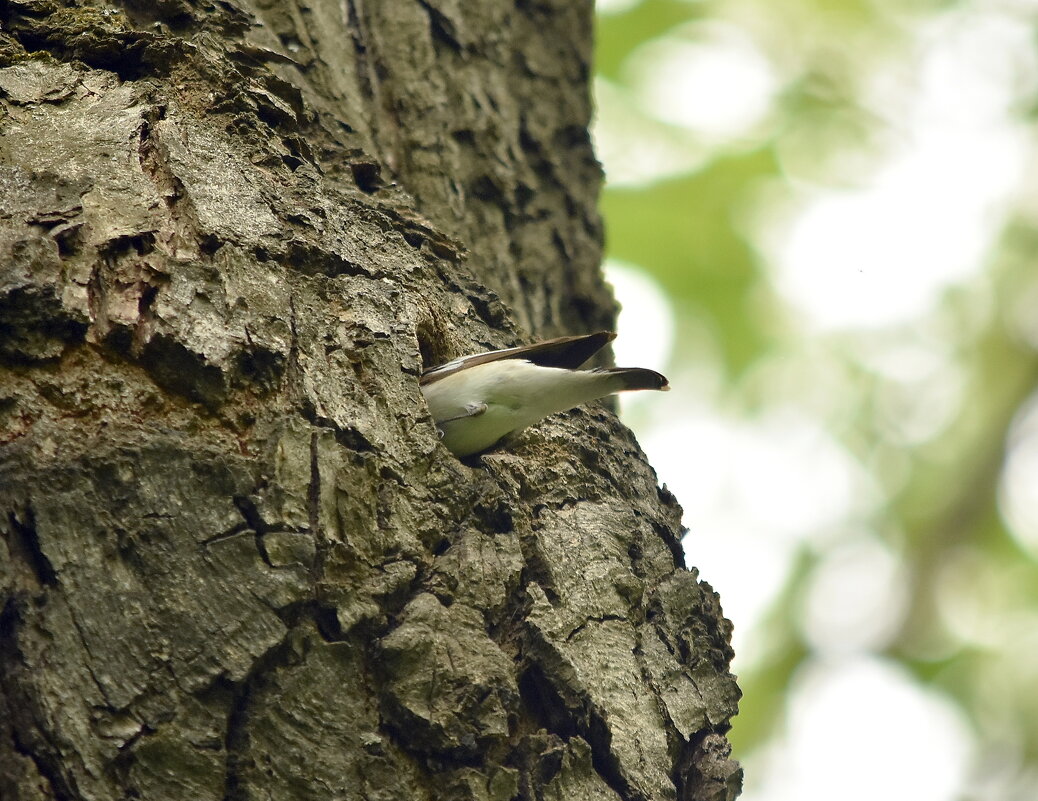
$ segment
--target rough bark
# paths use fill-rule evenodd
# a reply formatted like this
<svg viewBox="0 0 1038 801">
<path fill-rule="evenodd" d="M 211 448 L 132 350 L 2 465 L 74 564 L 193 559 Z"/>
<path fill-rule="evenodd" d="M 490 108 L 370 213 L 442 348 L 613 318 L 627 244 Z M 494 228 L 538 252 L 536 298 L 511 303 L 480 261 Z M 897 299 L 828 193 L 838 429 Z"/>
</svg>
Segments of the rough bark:
<svg viewBox="0 0 1038 801">
<path fill-rule="evenodd" d="M 679 506 L 656 479 L 630 434 L 602 406 L 559 415 L 486 456 L 461 463 L 442 448 L 416 385 L 423 364 L 524 339 L 606 327 L 614 309 L 600 275 L 599 171 L 588 142 L 591 3 L 433 0 L 129 1 L 100 6 L 43 0 L 5 0 L 0 8 L 0 798 L 6 799 L 732 799 L 740 776 L 723 737 L 738 702 L 726 622 L 714 593 L 681 563 Z"/>
</svg>

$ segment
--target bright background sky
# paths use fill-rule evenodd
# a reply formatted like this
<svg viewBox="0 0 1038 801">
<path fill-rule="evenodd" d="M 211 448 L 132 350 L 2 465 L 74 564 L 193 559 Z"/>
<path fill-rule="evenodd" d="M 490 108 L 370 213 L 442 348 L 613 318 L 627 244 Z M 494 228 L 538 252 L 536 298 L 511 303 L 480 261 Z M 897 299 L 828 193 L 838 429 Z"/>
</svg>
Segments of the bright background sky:
<svg viewBox="0 0 1038 801">
<path fill-rule="evenodd" d="M 610 244 L 606 272 L 622 305 L 616 363 L 666 370 L 674 392 L 624 398 L 624 413 L 660 476 L 685 507 L 687 559 L 720 594 L 726 615 L 735 622 L 736 673 L 746 694 L 731 736 L 746 772 L 747 801 L 956 801 L 1033 801 L 1038 798 L 1038 153 L 1034 120 L 1038 104 L 1038 0 L 725 0 L 599 0 L 596 148 L 608 176 L 603 205 Z"/>
</svg>

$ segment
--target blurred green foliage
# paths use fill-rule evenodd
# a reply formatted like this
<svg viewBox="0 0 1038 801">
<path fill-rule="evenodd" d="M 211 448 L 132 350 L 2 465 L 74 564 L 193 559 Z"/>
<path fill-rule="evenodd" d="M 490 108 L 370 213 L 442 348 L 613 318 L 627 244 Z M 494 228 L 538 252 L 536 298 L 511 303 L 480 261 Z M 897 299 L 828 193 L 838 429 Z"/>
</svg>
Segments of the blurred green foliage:
<svg viewBox="0 0 1038 801">
<path fill-rule="evenodd" d="M 1038 8 L 1032 4 L 925 0 L 753 0 L 701 2 L 647 0 L 604 7 L 597 24 L 598 79 L 626 104 L 620 115 L 653 141 L 682 142 L 694 155 L 685 167 L 658 170 L 644 180 L 625 174 L 625 142 L 634 148 L 638 134 L 625 131 L 602 150 L 608 182 L 602 199 L 609 257 L 637 265 L 658 282 L 671 300 L 678 334 L 673 370 L 702 350 L 681 347 L 681 338 L 705 327 L 717 347 L 723 397 L 749 415 L 770 404 L 788 404 L 815 382 L 835 387 L 825 404 L 802 403 L 878 485 L 882 501 L 863 525 L 898 554 L 907 591 L 902 620 L 876 653 L 906 668 L 921 684 L 944 693 L 961 708 L 974 729 L 981 761 L 991 749 L 1014 755 L 1006 762 L 974 765 L 972 774 L 1003 772 L 1002 790 L 961 790 L 961 797 L 1022 799 L 1038 785 L 1038 562 L 1006 522 L 1002 492 L 1013 433 L 1038 385 L 1038 270 L 1038 197 L 1025 181 L 999 212 L 1000 231 L 974 271 L 939 290 L 936 305 L 911 319 L 863 327 L 813 329 L 793 299 L 777 290 L 775 255 L 754 231 L 763 203 L 797 209 L 798 198 L 865 184 L 901 136 L 897 118 L 916 109 L 883 109 L 875 85 L 877 76 L 907 84 L 920 79 L 907 65 L 925 42 L 939 39 L 946 14 L 974 14 L 978 25 L 1018 25 L 1031 32 L 1031 48 L 1037 51 Z M 629 65 L 646 46 L 666 38 L 694 42 L 699 25 L 741 30 L 772 65 L 775 83 L 767 114 L 744 132 L 713 138 L 655 118 Z M 755 658 L 739 675 L 745 695 L 732 737 L 741 758 L 765 748 L 785 725 L 785 699 L 798 671 L 813 655 L 802 625 L 804 595 L 823 547 L 807 539 L 764 619 L 754 622 Z M 924 435 L 904 434 L 897 408 L 926 422 L 926 381 L 894 380 L 873 365 L 875 353 L 921 345 L 946 354 L 955 402 L 949 418 Z M 1015 97 L 1016 120 L 1024 126 L 1037 103 L 1033 84 L 1022 78 Z M 992 51 L 979 62 L 1018 76 L 1002 62 L 1028 55 Z M 791 383 L 771 380 L 785 369 L 800 377 Z M 1030 159 L 1038 155 L 1031 130 Z"/>
<path fill-rule="evenodd" d="M 759 328 L 745 320 L 746 314 L 730 315 L 727 311 L 741 308 L 759 283 L 757 257 L 733 218 L 733 210 L 751 195 L 760 177 L 776 172 L 773 153 L 766 149 L 730 157 L 722 157 L 697 172 L 673 177 L 648 186 L 608 188 L 600 204 L 608 224 L 608 256 L 628 262 L 652 266 L 652 273 L 677 306 L 708 321 L 731 369 L 738 370 L 753 362 L 768 345 Z"/>
</svg>

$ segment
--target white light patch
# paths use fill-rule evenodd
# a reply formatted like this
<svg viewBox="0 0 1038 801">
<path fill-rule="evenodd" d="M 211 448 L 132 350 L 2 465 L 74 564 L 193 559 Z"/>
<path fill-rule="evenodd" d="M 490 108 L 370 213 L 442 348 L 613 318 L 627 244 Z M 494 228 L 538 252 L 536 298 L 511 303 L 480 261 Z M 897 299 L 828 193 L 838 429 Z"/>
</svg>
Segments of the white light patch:
<svg viewBox="0 0 1038 801">
<path fill-rule="evenodd" d="M 761 665 L 761 660 L 766 659 L 773 642 L 761 626 L 785 587 L 796 562 L 797 550 L 794 544 L 784 540 L 769 540 L 753 531 L 717 528 L 709 529 L 686 515 L 685 520 L 694 526 L 683 541 L 686 564 L 699 570 L 701 578 L 720 594 L 723 613 L 734 625 L 732 644 L 735 654 L 732 670 L 739 675 Z"/>
<path fill-rule="evenodd" d="M 906 577 L 897 559 L 887 546 L 870 536 L 862 536 L 828 551 L 810 575 L 801 625 L 806 638 L 813 650 L 824 655 L 832 655 L 881 650 L 895 634 L 904 615 L 908 599 Z"/>
<path fill-rule="evenodd" d="M 846 529 L 850 521 L 864 517 L 877 504 L 878 494 L 857 462 L 813 420 L 793 410 L 774 412 L 754 422 L 731 421 L 712 409 L 692 405 L 696 394 L 680 377 L 674 382 L 674 408 L 664 410 L 664 423 L 639 437 L 660 478 L 673 491 L 685 509 L 684 523 L 691 530 L 684 542 L 687 563 L 699 567 L 704 577 L 723 594 L 725 613 L 738 623 L 734 642 L 739 661 L 746 657 L 743 645 L 785 584 L 797 551 L 807 543 L 825 543 Z"/>
<path fill-rule="evenodd" d="M 707 152 L 701 147 L 695 147 L 684 137 L 644 115 L 630 91 L 598 76 L 593 85 L 596 112 L 592 122 L 591 131 L 595 153 L 602 163 L 610 186 L 633 186 L 642 185 L 697 169 L 707 161 Z"/>
<path fill-rule="evenodd" d="M 875 489 L 853 457 L 814 422 L 793 410 L 771 412 L 760 420 L 745 423 L 720 417 L 679 420 L 667 414 L 668 423 L 646 434 L 645 446 L 662 479 L 674 488 L 685 507 L 687 524 L 702 523 L 701 528 L 754 531 L 762 538 L 781 538 L 790 542 L 825 541 L 835 530 L 866 514 L 877 501 Z"/>
<path fill-rule="evenodd" d="M 686 563 L 699 569 L 702 578 L 721 594 L 725 616 L 736 622 L 732 642 L 739 670 L 745 670 L 754 654 L 748 648 L 754 641 L 751 635 L 785 585 L 795 557 L 796 543 L 755 528 L 747 522 L 732 493 L 734 461 L 739 457 L 733 450 L 737 442 L 744 444 L 735 427 L 700 410 L 701 415 L 689 415 L 640 438 L 642 444 L 661 481 L 673 492 L 684 507 L 683 521 L 690 531 L 683 541 Z"/>
<path fill-rule="evenodd" d="M 622 306 L 616 324 L 618 336 L 613 345 L 616 364 L 620 366 L 637 366 L 664 372 L 669 361 L 674 339 L 674 316 L 668 300 L 660 285 L 644 271 L 632 265 L 615 260 L 607 260 L 603 267 L 605 278 L 613 287 L 615 296 Z M 620 398 L 646 397 L 646 393 L 630 393 Z"/>
<path fill-rule="evenodd" d="M 604 15 L 618 14 L 627 12 L 641 4 L 642 0 L 595 0 L 595 10 L 597 14 Z"/>
<path fill-rule="evenodd" d="M 913 147 L 879 171 L 871 185 L 857 191 L 816 195 L 794 223 L 778 262 L 777 287 L 792 303 L 807 312 L 818 328 L 879 327 L 906 322 L 931 310 L 943 290 L 978 272 L 1002 220 L 995 207 L 1007 200 L 1024 161 L 1024 139 L 1013 132 L 992 130 L 973 134 L 931 131 L 917 138 Z"/>
<path fill-rule="evenodd" d="M 1023 559 L 1011 564 L 995 560 L 975 547 L 960 546 L 943 557 L 937 574 L 936 597 L 943 627 L 958 642 L 1004 654 L 998 662 L 1007 681 L 1011 670 L 1024 668 L 1023 672 L 1030 677 L 1038 666 L 1038 639 L 1031 595 L 1034 568 Z M 996 689 L 995 694 L 1004 695 L 1004 690 Z"/>
<path fill-rule="evenodd" d="M 1012 536 L 1034 557 L 1038 559 L 1038 395 L 1033 395 L 1022 408 L 1010 429 L 1006 459 L 1001 476 L 998 494 L 1000 512 Z"/>
<path fill-rule="evenodd" d="M 771 106 L 776 87 L 776 78 L 768 61 L 746 34 L 734 26 L 715 22 L 710 24 L 696 23 L 682 27 L 642 46 L 629 59 L 625 69 L 630 82 L 647 112 L 664 122 L 689 129 L 709 139 L 725 140 L 745 135 L 766 116 Z"/>
<path fill-rule="evenodd" d="M 746 801 L 812 801 L 837 797 L 844 801 L 953 801 L 961 797 L 974 748 L 974 738 L 958 707 L 943 696 L 921 685 L 903 670 L 889 662 L 869 657 L 849 661 L 815 663 L 801 669 L 788 700 L 785 736 L 758 759 L 758 765 L 748 760 L 747 775 L 751 781 L 742 797 Z"/>
<path fill-rule="evenodd" d="M 949 343 L 935 336 L 929 336 L 921 333 L 916 336 L 899 335 L 893 338 L 870 338 L 853 343 L 855 358 L 871 371 L 890 382 L 908 385 L 937 380 L 954 362 Z"/>
<path fill-rule="evenodd" d="M 969 14 L 948 14 L 939 27 L 922 38 L 916 66 L 910 73 L 919 76 L 913 92 L 896 105 L 904 108 L 891 125 L 904 139 L 868 184 L 851 191 L 813 191 L 779 244 L 774 278 L 778 289 L 820 328 L 879 327 L 903 322 L 930 311 L 945 289 L 977 274 L 1003 223 L 1026 162 L 1029 142 L 1025 127 L 1012 118 L 1015 92 L 1021 92 L 1021 81 L 1007 81 L 1004 72 L 990 66 L 1032 46 L 1023 23 L 980 24 Z"/>
<path fill-rule="evenodd" d="M 854 349 L 857 360 L 881 379 L 875 395 L 874 408 L 886 440 L 899 445 L 915 445 L 936 437 L 954 420 L 961 408 L 965 385 L 962 365 L 955 361 L 948 342 L 916 332 L 899 331 L 892 337 L 876 336 L 864 338 L 855 343 Z"/>
</svg>

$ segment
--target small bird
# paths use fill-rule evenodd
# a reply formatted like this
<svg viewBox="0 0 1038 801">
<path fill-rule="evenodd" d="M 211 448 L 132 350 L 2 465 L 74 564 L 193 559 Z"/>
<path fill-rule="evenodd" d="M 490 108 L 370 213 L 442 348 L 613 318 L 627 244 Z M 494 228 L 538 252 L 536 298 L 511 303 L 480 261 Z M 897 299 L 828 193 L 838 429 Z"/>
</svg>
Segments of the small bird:
<svg viewBox="0 0 1038 801">
<path fill-rule="evenodd" d="M 486 450 L 508 434 L 522 429 L 553 413 L 566 410 L 604 396 L 627 390 L 669 390 L 668 380 L 662 375 L 646 368 L 600 368 L 584 371 L 576 369 L 614 338 L 616 333 L 604 331 L 585 335 L 561 337 L 530 345 L 465 356 L 423 372 L 419 384 L 445 446 L 459 458 Z"/>
</svg>

